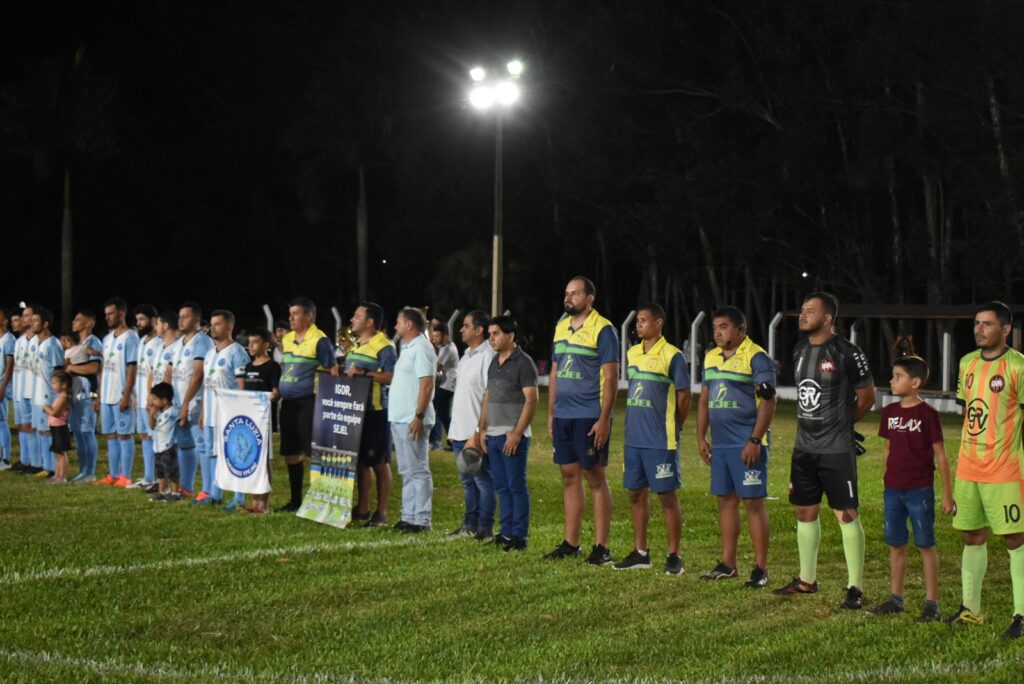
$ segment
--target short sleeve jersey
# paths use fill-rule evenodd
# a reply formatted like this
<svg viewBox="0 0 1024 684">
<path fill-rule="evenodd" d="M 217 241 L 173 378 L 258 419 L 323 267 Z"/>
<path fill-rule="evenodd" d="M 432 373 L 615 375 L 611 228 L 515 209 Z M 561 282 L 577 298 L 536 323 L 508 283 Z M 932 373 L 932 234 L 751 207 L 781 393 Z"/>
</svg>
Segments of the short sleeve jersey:
<svg viewBox="0 0 1024 684">
<path fill-rule="evenodd" d="M 1024 402 L 1024 354 L 1009 348 L 996 359 L 984 359 L 979 349 L 968 354 L 960 360 L 957 396 L 957 400 L 964 408 L 964 420 L 956 473 L 958 479 L 976 482 L 999 483 L 1024 480 L 1024 448 L 1022 444 L 1022 429 Z"/>
<path fill-rule="evenodd" d="M 165 452 L 176 444 L 176 427 L 179 416 L 179 408 L 173 405 L 156 415 L 154 422 L 155 426 L 152 434 L 153 442 L 153 448 L 156 453 Z"/>
<path fill-rule="evenodd" d="M 32 400 L 35 392 L 38 340 L 36 335 L 26 337 L 23 348 L 23 380 L 21 396 L 21 400 Z"/>
<path fill-rule="evenodd" d="M 349 351 L 345 359 L 345 370 L 347 371 L 354 366 L 366 371 L 383 372 L 393 372 L 397 361 L 397 354 L 394 344 L 383 332 L 378 332 L 365 343 L 361 343 Z M 374 378 L 372 389 L 369 411 L 381 411 L 387 409 L 388 388 Z"/>
<path fill-rule="evenodd" d="M 686 362 L 681 350 L 670 344 L 663 336 L 645 353 L 643 342 L 632 347 L 627 351 L 627 368 L 628 386 L 626 403 L 625 446 L 663 450 L 675 450 L 678 444 L 679 426 L 676 419 L 676 400 L 677 392 L 690 389 L 690 378 Z"/>
<path fill-rule="evenodd" d="M 844 338 L 834 336 L 822 345 L 812 345 L 806 339 L 799 342 L 794 351 L 794 365 L 798 396 L 797 412 L 798 424 L 795 446 L 798 450 L 813 454 L 848 454 L 854 451 L 853 430 L 856 406 L 855 390 L 871 386 L 873 380 L 867 359 L 860 349 Z"/>
<path fill-rule="evenodd" d="M 582 325 L 576 329 L 571 328 L 572 317 L 567 316 L 557 324 L 555 330 L 552 360 L 556 365 L 556 395 L 553 416 L 561 419 L 596 418 L 600 416 L 604 390 L 602 365 L 619 362 L 619 344 L 613 325 L 593 309 Z"/>
<path fill-rule="evenodd" d="M 172 362 L 172 382 L 176 404 L 180 406 L 183 402 L 193 375 L 196 361 L 204 361 L 207 355 L 213 348 L 213 343 L 210 337 L 202 332 L 197 332 L 190 339 L 180 338 Z M 190 403 L 189 410 L 190 414 L 193 408 Z M 193 402 L 198 398 L 198 394 L 193 398 Z"/>
<path fill-rule="evenodd" d="M 776 384 L 775 364 L 763 349 L 748 337 L 747 336 L 727 359 L 722 349 L 717 346 L 706 353 L 704 364 L 704 383 L 708 389 L 708 411 L 711 433 L 711 444 L 720 447 L 743 447 L 748 443 L 756 422 L 757 411 L 762 399 L 756 396 L 756 387 L 764 383 L 772 386 Z M 767 432 L 762 438 L 762 444 L 768 446 Z"/>
<path fill-rule="evenodd" d="M 523 388 L 536 387 L 539 382 L 535 362 L 517 346 L 504 363 L 500 363 L 500 355 L 495 355 L 489 364 L 486 394 L 487 400 L 487 436 L 500 436 L 514 429 L 522 413 L 526 401 Z M 523 436 L 532 437 L 531 429 L 528 424 Z"/>
<path fill-rule="evenodd" d="M 12 379 L 13 400 L 18 401 L 24 398 L 25 385 L 29 376 L 28 349 L 28 334 L 22 334 L 16 340 L 14 346 L 14 369 Z"/>
<path fill-rule="evenodd" d="M 889 451 L 884 477 L 884 487 L 898 489 L 913 489 L 932 486 L 934 479 L 934 444 L 943 442 L 942 428 L 938 412 L 925 402 L 905 409 L 898 401 L 883 407 L 878 435 L 889 441 Z"/>
<path fill-rule="evenodd" d="M 64 355 L 63 350 L 58 339 L 52 335 L 45 340 L 37 344 L 37 348 L 34 365 L 35 375 L 32 401 L 34 405 L 42 406 L 53 402 L 56 396 L 51 387 L 51 379 L 55 370 L 64 367 Z"/>
<path fill-rule="evenodd" d="M 94 335 L 90 334 L 90 335 L 77 346 L 82 351 L 82 355 L 74 359 L 70 359 L 67 363 L 73 364 L 99 362 L 102 366 L 103 348 L 101 341 Z M 95 374 L 84 376 L 74 375 L 72 379 L 72 402 L 76 403 L 85 400 L 91 400 L 87 394 L 93 391 L 94 385 L 90 384 L 95 380 Z"/>
<path fill-rule="evenodd" d="M 111 332 L 103 338 L 103 351 L 102 372 L 100 386 L 100 401 L 104 404 L 116 404 L 120 402 L 127 382 L 128 366 L 136 364 L 138 356 L 139 338 L 135 330 L 128 328 L 118 336 Z"/>
<path fill-rule="evenodd" d="M 301 342 L 297 341 L 295 331 L 287 332 L 282 341 L 283 351 L 282 372 L 279 388 L 282 399 L 298 399 L 316 395 L 317 379 L 317 369 L 323 370 L 334 366 L 337 362 L 333 346 L 328 338 L 320 329 L 313 325 L 305 333 Z"/>
<path fill-rule="evenodd" d="M 161 339 L 157 335 L 147 340 L 140 340 L 138 348 L 135 393 L 137 405 L 140 409 L 145 409 L 148 402 L 150 381 L 154 371 L 156 361 L 163 344 Z"/>
<path fill-rule="evenodd" d="M 2 399 L 9 400 L 13 398 L 13 375 L 14 371 L 13 366 L 15 339 L 11 332 L 7 332 L 2 336 L 0 336 L 0 379 L 2 379 L 6 373 L 9 366 L 11 367 L 12 378 L 5 390 L 5 393 Z"/>
<path fill-rule="evenodd" d="M 250 357 L 243 347 L 236 342 L 232 342 L 220 350 L 213 348 L 208 352 L 204 360 L 203 371 L 203 401 L 204 423 L 207 428 L 212 428 L 215 420 L 215 390 L 220 389 L 237 389 L 238 385 L 237 379 L 245 377 L 245 368 L 250 361 Z"/>
<path fill-rule="evenodd" d="M 174 358 L 178 348 L 182 342 L 179 336 L 169 344 L 165 344 L 162 340 L 160 345 L 157 349 L 157 355 L 154 364 L 152 378 L 153 376 L 153 385 L 163 382 L 167 368 L 173 367 Z"/>
</svg>

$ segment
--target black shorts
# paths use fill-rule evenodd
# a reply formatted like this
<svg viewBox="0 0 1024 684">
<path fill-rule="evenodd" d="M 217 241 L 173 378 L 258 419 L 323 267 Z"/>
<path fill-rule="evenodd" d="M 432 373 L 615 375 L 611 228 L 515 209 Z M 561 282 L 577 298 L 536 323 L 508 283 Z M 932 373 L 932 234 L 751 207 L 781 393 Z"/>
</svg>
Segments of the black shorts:
<svg viewBox="0 0 1024 684">
<path fill-rule="evenodd" d="M 71 449 L 71 439 L 69 429 L 67 425 L 62 425 L 58 426 L 48 426 L 51 436 L 52 442 L 49 450 L 53 453 L 58 454 L 67 454 Z"/>
<path fill-rule="evenodd" d="M 357 465 L 361 467 L 372 467 L 384 463 L 390 463 L 391 457 L 391 433 L 386 410 L 380 411 L 366 411 L 361 436 Z"/>
<path fill-rule="evenodd" d="M 792 456 L 789 497 L 790 503 L 797 506 L 809 506 L 821 504 L 823 492 L 828 497 L 828 504 L 833 510 L 858 509 L 858 491 L 856 457 L 852 452 L 848 454 L 811 454 L 794 449 Z"/>
<path fill-rule="evenodd" d="M 608 466 L 610 439 L 599 449 L 594 446 L 594 437 L 587 434 L 599 419 L 595 418 L 557 418 L 553 419 L 553 459 L 555 464 L 564 465 L 579 463 L 584 470 L 591 470 L 597 466 Z"/>
<path fill-rule="evenodd" d="M 286 457 L 298 456 L 303 454 L 309 458 L 311 451 L 313 411 L 315 400 L 314 396 L 301 398 L 281 400 L 280 426 L 280 446 L 281 454 Z"/>
<path fill-rule="evenodd" d="M 179 478 L 179 465 L 175 446 L 172 446 L 165 451 L 155 453 L 155 457 L 156 475 L 158 479 L 165 479 L 174 482 L 178 482 Z"/>
</svg>

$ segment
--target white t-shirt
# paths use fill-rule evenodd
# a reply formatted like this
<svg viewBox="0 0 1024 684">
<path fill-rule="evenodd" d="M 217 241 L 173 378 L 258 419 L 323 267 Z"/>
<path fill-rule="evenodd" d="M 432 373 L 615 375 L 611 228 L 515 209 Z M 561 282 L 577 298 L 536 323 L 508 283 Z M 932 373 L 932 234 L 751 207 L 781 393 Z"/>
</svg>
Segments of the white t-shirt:
<svg viewBox="0 0 1024 684">
<path fill-rule="evenodd" d="M 119 403 L 124 393 L 128 372 L 128 366 L 135 364 L 138 356 L 139 339 L 135 330 L 129 328 L 116 337 L 112 331 L 103 338 L 103 353 L 102 372 L 100 386 L 100 399 L 101 403 L 110 405 Z"/>
<path fill-rule="evenodd" d="M 468 440 L 475 432 L 479 422 L 484 392 L 487 385 L 488 368 L 496 353 L 486 339 L 475 350 L 467 348 L 458 364 L 457 370 L 458 382 L 455 388 L 449 432 L 450 439 L 457 441 Z"/>
</svg>

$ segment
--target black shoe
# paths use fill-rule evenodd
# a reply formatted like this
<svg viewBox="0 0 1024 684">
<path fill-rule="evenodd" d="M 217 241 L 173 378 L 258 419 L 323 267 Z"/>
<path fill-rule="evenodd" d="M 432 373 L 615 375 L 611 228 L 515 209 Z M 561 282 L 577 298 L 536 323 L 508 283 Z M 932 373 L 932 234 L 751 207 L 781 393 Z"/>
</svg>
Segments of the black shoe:
<svg viewBox="0 0 1024 684">
<path fill-rule="evenodd" d="M 563 540 L 558 547 L 544 556 L 544 559 L 551 560 L 557 560 L 569 557 L 576 557 L 580 555 L 580 547 L 571 545 L 567 541 Z"/>
<path fill-rule="evenodd" d="M 592 547 L 592 551 L 586 560 L 587 564 L 601 566 L 612 562 L 612 557 L 608 548 L 598 544 L 596 544 Z"/>
<path fill-rule="evenodd" d="M 370 528 L 374 528 L 386 526 L 388 522 L 387 516 L 381 515 L 379 511 L 375 511 L 363 527 Z"/>
<path fill-rule="evenodd" d="M 817 582 L 807 583 L 798 578 L 794 578 L 791 582 L 783 587 L 773 590 L 773 594 L 781 596 L 787 596 L 801 594 L 813 594 L 818 593 L 818 586 Z"/>
<path fill-rule="evenodd" d="M 479 529 L 473 537 L 477 541 L 487 542 L 494 537 L 493 533 L 489 530 Z"/>
<path fill-rule="evenodd" d="M 512 536 L 508 543 L 504 546 L 503 550 L 507 552 L 510 551 L 524 551 L 527 547 L 527 542 L 524 538 Z"/>
<path fill-rule="evenodd" d="M 633 549 L 623 560 L 613 565 L 613 570 L 649 569 L 651 565 L 650 551 L 642 552 L 637 549 Z"/>
<path fill-rule="evenodd" d="M 875 615 L 892 615 L 904 612 L 904 606 L 891 598 L 888 599 L 888 600 L 871 608 L 869 612 Z"/>
<path fill-rule="evenodd" d="M 749 588 L 759 589 L 767 586 L 769 579 L 768 571 L 756 565 L 751 573 L 749 579 L 745 582 L 745 586 Z"/>
<path fill-rule="evenodd" d="M 298 511 L 301 505 L 294 502 L 288 502 L 288 503 L 274 510 L 275 513 L 294 513 Z"/>
<path fill-rule="evenodd" d="M 428 526 L 424 525 L 409 524 L 401 530 L 401 534 L 417 534 L 426 532 L 432 529 Z"/>
<path fill-rule="evenodd" d="M 145 493 L 150 494 L 159 492 L 159 483 L 155 483 L 145 488 Z"/>
<path fill-rule="evenodd" d="M 512 537 L 501 534 L 493 535 L 493 539 L 487 545 L 493 545 L 501 549 L 512 541 Z"/>
<path fill-rule="evenodd" d="M 1009 627 L 1002 633 L 1002 637 L 1010 639 L 1016 639 L 1024 635 L 1024 615 L 1015 614 Z"/>
<path fill-rule="evenodd" d="M 9 472 L 20 474 L 24 472 L 27 467 L 23 462 L 19 461 L 19 462 L 11 466 Z"/>
<path fill-rule="evenodd" d="M 861 609 L 863 605 L 863 600 L 864 594 L 862 590 L 856 587 L 852 586 L 847 589 L 846 598 L 841 604 L 841 607 L 845 609 L 856 610 Z"/>
<path fill-rule="evenodd" d="M 664 571 L 665 574 L 674 575 L 682 575 L 685 571 L 682 561 L 678 554 L 673 553 L 668 555 L 665 562 Z"/>
<path fill-rule="evenodd" d="M 360 513 L 357 511 L 353 511 L 351 514 L 351 522 L 365 522 L 371 520 L 371 515 L 369 512 L 365 513 Z"/>
<path fill-rule="evenodd" d="M 931 604 L 926 604 L 923 608 L 921 613 L 916 622 L 937 622 L 941 621 L 941 614 L 937 605 Z"/>
<path fill-rule="evenodd" d="M 403 532 L 403 531 L 412 524 L 405 521 L 401 519 L 393 525 L 392 529 L 399 532 Z"/>
<path fill-rule="evenodd" d="M 471 537 L 476 535 L 477 529 L 464 525 L 445 535 L 447 538 L 466 537 Z"/>
<path fill-rule="evenodd" d="M 731 567 L 720 561 L 713 569 L 700 576 L 700 579 L 707 581 L 729 579 L 736 578 L 739 577 L 737 567 Z"/>
</svg>

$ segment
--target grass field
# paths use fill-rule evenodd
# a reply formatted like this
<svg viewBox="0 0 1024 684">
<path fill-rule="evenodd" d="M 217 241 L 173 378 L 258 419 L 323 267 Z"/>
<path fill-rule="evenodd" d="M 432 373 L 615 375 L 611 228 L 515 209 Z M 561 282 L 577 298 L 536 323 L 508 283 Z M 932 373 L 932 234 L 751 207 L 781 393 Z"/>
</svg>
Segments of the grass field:
<svg viewBox="0 0 1024 684">
<path fill-rule="evenodd" d="M 87 486 L 47 487 L 32 479 L 0 472 L 0 681 L 150 681 L 522 680 L 895 681 L 1024 682 L 1024 643 L 1007 642 L 997 636 L 1009 623 L 1012 608 L 1007 556 L 999 541 L 990 542 L 990 562 L 984 597 L 985 626 L 962 630 L 913 621 L 923 596 L 919 557 L 911 556 L 907 585 L 908 614 L 890 619 L 839 609 L 847 577 L 838 528 L 832 515 L 823 516 L 818 595 L 786 599 L 748 589 L 739 581 L 703 583 L 696 578 L 719 559 L 715 500 L 707 492 L 709 475 L 695 452 L 692 420 L 683 439 L 684 577 L 668 577 L 659 571 L 616 572 L 575 561 L 550 563 L 540 557 L 561 540 L 561 487 L 543 425 L 543 397 L 534 429 L 529 476 L 532 498 L 530 548 L 524 553 L 504 553 L 464 538 L 448 542 L 443 535 L 461 522 L 461 490 L 450 453 L 434 452 L 434 532 L 409 538 L 389 530 L 337 530 L 282 514 L 258 518 L 183 505 L 154 504 L 139 492 Z M 774 425 L 775 452 L 770 463 L 771 587 L 786 583 L 798 570 L 794 524 L 786 494 L 795 423 L 792 406 L 782 405 Z M 882 540 L 881 440 L 870 436 L 860 466 L 861 508 L 867 536 L 866 591 L 869 606 L 888 596 L 888 551 Z M 632 548 L 627 501 L 621 485 L 621 408 L 611 445 L 614 509 L 611 550 L 618 561 Z M 959 606 L 959 543 L 947 517 L 937 522 L 944 613 Z M 651 551 L 657 561 L 665 557 L 664 531 L 656 503 L 652 501 Z M 947 449 L 956 454 L 959 419 L 945 418 Z M 745 577 L 753 563 L 745 532 L 740 539 L 741 574 Z M 869 436 L 877 430 L 877 413 L 860 427 Z M 281 459 L 275 460 L 277 482 L 287 482 Z M 585 523 L 584 545 L 593 542 L 592 524 Z M 286 492 L 275 492 L 271 504 L 283 504 Z"/>
</svg>

